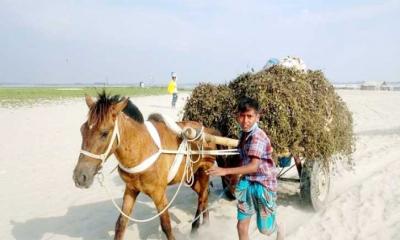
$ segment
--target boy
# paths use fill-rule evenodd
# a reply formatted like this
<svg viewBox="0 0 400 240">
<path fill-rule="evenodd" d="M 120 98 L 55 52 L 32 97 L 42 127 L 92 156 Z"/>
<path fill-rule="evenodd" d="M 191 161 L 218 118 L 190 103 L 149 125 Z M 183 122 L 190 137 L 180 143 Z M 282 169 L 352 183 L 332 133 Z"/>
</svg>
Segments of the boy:
<svg viewBox="0 0 400 240">
<path fill-rule="evenodd" d="M 207 173 L 214 176 L 222 176 L 232 174 L 242 174 L 241 179 L 237 185 L 235 194 L 238 201 L 237 224 L 238 235 L 240 240 L 245 240 L 249 239 L 248 229 L 251 217 L 255 212 L 257 216 L 257 226 L 259 231 L 263 234 L 270 235 L 277 230 L 277 239 L 283 239 L 282 229 L 278 229 L 276 222 L 276 210 L 277 170 L 272 159 L 272 147 L 269 139 L 265 132 L 258 127 L 257 123 L 259 119 L 259 105 L 257 101 L 248 97 L 239 99 L 237 121 L 241 128 L 241 135 L 239 145 L 239 149 L 242 166 L 233 168 L 220 168 L 216 166 L 209 169 Z"/>
</svg>

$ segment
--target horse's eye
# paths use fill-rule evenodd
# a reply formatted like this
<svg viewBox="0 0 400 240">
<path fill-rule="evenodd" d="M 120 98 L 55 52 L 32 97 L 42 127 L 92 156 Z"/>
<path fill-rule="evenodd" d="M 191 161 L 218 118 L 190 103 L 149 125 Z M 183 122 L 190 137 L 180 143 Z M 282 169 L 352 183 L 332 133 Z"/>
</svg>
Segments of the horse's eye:
<svg viewBox="0 0 400 240">
<path fill-rule="evenodd" d="M 101 138 L 106 138 L 107 137 L 109 132 L 107 131 L 102 131 L 101 134 Z"/>
</svg>

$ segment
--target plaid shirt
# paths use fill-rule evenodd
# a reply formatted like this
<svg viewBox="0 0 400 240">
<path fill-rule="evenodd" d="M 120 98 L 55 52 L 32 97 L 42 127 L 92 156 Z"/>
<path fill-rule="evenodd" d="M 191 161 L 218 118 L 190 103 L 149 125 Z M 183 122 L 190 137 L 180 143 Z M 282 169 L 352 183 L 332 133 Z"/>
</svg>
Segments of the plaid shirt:
<svg viewBox="0 0 400 240">
<path fill-rule="evenodd" d="M 277 188 L 277 177 L 278 171 L 272 158 L 272 147 L 269 139 L 265 132 L 257 126 L 255 129 L 248 133 L 244 132 L 241 133 L 241 139 L 239 145 L 239 149 L 242 165 L 246 165 L 250 163 L 252 158 L 258 158 L 262 161 L 258 167 L 257 172 L 248 174 L 245 175 L 245 178 L 251 181 L 259 182 L 269 190 L 275 192 L 276 192 Z"/>
</svg>

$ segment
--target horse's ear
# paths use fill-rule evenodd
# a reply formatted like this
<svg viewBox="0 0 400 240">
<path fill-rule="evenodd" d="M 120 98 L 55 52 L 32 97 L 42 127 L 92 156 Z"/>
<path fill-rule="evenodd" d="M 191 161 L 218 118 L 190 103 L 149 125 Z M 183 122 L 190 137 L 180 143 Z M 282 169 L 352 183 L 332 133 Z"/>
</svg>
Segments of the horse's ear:
<svg viewBox="0 0 400 240">
<path fill-rule="evenodd" d="M 118 114 L 120 112 L 126 107 L 129 101 L 129 97 L 124 97 L 123 99 L 114 106 L 114 113 Z"/>
<path fill-rule="evenodd" d="M 91 108 L 95 103 L 94 99 L 90 96 L 86 94 L 85 95 L 85 100 L 88 107 Z"/>
</svg>

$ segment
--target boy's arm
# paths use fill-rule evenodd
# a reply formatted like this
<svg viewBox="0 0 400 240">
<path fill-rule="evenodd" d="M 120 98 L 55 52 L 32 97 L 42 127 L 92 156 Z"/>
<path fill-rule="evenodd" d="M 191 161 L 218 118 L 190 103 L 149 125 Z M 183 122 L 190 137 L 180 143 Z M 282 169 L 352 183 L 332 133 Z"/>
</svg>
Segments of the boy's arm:
<svg viewBox="0 0 400 240">
<path fill-rule="evenodd" d="M 237 174 L 247 174 L 257 172 L 257 170 L 261 160 L 259 158 L 253 157 L 251 160 L 249 164 L 240 167 L 230 168 L 222 168 L 215 166 L 214 166 L 206 171 L 207 174 L 214 176 L 221 176 Z"/>
</svg>

